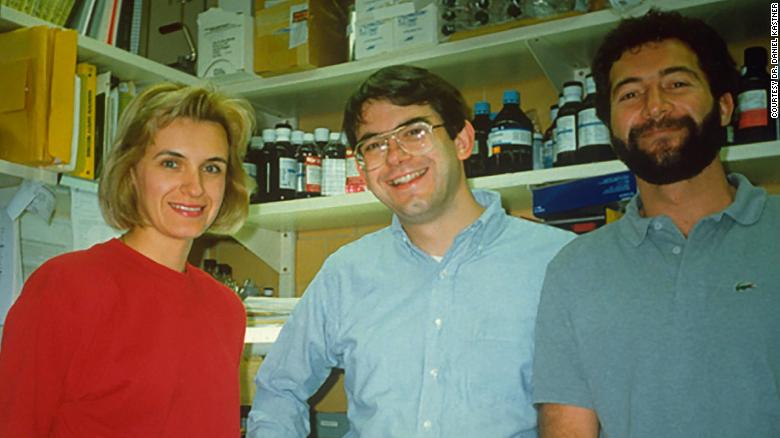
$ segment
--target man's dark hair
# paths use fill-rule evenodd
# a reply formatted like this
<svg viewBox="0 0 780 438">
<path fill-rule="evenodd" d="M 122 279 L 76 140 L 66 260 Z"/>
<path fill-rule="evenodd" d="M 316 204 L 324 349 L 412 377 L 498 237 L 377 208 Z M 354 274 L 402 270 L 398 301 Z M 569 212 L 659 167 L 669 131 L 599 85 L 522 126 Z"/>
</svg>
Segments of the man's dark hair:
<svg viewBox="0 0 780 438">
<path fill-rule="evenodd" d="M 352 94 L 346 103 L 342 125 L 350 144 L 356 144 L 356 132 L 359 124 L 363 122 L 362 116 L 363 106 L 368 100 L 385 100 L 395 105 L 401 106 L 416 105 L 430 105 L 441 117 L 448 135 L 453 139 L 464 127 L 465 121 L 469 119 L 469 109 L 460 91 L 443 79 L 425 69 L 406 65 L 395 65 L 380 69 L 374 73 L 363 82 L 357 91 Z"/>
<path fill-rule="evenodd" d="M 592 72 L 597 89 L 596 104 L 597 115 L 606 125 L 610 126 L 610 103 L 611 85 L 609 76 L 612 65 L 628 50 L 639 47 L 647 42 L 658 42 L 668 39 L 676 39 L 684 43 L 697 55 L 699 66 L 708 80 L 711 94 L 716 101 L 725 93 L 730 93 L 736 99 L 738 76 L 735 63 L 728 50 L 726 43 L 715 30 L 699 19 L 685 17 L 676 12 L 668 12 L 651 9 L 646 15 L 621 21 L 618 27 L 609 32 L 597 52 L 592 64 Z"/>
</svg>

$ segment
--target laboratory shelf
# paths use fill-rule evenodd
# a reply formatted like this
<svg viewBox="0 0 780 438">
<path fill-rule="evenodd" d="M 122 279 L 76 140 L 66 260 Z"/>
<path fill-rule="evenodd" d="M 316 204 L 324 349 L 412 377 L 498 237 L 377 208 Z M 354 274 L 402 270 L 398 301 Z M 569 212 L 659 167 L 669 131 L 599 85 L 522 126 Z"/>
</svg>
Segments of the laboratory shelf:
<svg viewBox="0 0 780 438">
<path fill-rule="evenodd" d="M 353 194 L 294 200 L 251 205 L 247 226 L 282 231 L 326 229 L 389 223 L 391 212 L 369 192 Z M 531 209 L 533 187 L 628 170 L 621 161 L 611 161 L 480 177 L 468 181 L 473 188 L 495 190 L 501 194 L 503 207 L 513 211 L 522 211 Z M 775 185 L 780 183 L 780 141 L 757 143 L 724 147 L 720 153 L 727 169 L 745 174 L 753 183 L 763 185 Z"/>
<path fill-rule="evenodd" d="M 306 71 L 271 77 L 244 75 L 215 81 L 228 91 L 246 97 L 258 108 L 275 115 L 287 117 L 301 117 L 311 114 L 341 111 L 348 95 L 369 75 L 380 68 L 395 64 L 412 64 L 430 69 L 461 89 L 487 84 L 510 84 L 545 75 L 556 89 L 565 81 L 573 78 L 577 70 L 589 67 L 593 54 L 605 35 L 622 17 L 614 9 L 598 11 L 511 29 L 423 48 L 408 50 Z M 770 10 L 764 0 L 659 0 L 652 2 L 652 6 L 667 10 L 676 10 L 687 15 L 703 19 L 721 32 L 727 41 L 769 36 L 768 18 Z M 646 12 L 651 2 L 645 2 L 644 6 L 628 13 L 635 14 Z"/>
</svg>

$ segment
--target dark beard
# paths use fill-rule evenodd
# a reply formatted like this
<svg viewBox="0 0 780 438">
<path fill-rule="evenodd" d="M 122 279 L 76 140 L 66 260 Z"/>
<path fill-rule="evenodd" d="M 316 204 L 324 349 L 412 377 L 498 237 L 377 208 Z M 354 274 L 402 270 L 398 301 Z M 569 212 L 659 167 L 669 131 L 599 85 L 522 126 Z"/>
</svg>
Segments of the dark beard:
<svg viewBox="0 0 780 438">
<path fill-rule="evenodd" d="M 699 126 L 689 115 L 676 119 L 664 119 L 660 121 L 651 121 L 630 130 L 627 144 L 613 135 L 611 138 L 614 151 L 620 160 L 638 177 L 652 184 L 659 185 L 669 184 L 692 178 L 700 173 L 714 160 L 721 148 L 725 143 L 725 128 L 720 125 L 719 107 L 715 104 Z M 663 151 L 664 156 L 654 153 L 641 150 L 638 145 L 638 138 L 647 130 L 664 128 L 686 128 L 687 135 L 677 149 L 670 151 Z"/>
</svg>

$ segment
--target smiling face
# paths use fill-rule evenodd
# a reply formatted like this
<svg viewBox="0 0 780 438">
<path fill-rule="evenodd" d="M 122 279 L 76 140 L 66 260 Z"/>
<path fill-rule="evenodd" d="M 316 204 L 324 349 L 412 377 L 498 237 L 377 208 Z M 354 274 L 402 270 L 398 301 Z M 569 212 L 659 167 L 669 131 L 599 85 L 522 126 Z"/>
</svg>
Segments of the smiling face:
<svg viewBox="0 0 780 438">
<path fill-rule="evenodd" d="M 445 129 L 434 129 L 431 136 L 432 148 L 424 155 L 412 156 L 400 149 L 394 139 L 389 140 L 386 162 L 380 167 L 367 171 L 361 170 L 369 188 L 379 200 L 392 210 L 404 224 L 418 224 L 429 223 L 439 218 L 446 212 L 456 210 L 460 201 L 468 191 L 461 161 L 467 158 L 472 150 L 468 124 L 453 140 L 448 137 Z M 355 133 L 358 141 L 387 132 L 414 121 L 425 121 L 432 125 L 443 123 L 440 117 L 429 105 L 419 105 L 397 106 L 385 100 L 369 100 L 363 105 L 362 121 Z"/>
<path fill-rule="evenodd" d="M 723 127 L 729 122 L 734 103 L 730 94 L 725 94 L 716 101 L 712 96 L 706 76 L 700 68 L 696 55 L 684 43 L 671 39 L 643 45 L 626 52 L 615 62 L 610 71 L 611 130 L 615 152 L 637 176 L 653 184 L 667 184 L 696 176 L 714 160 L 723 142 Z"/>
<path fill-rule="evenodd" d="M 146 236 L 152 242 L 161 242 L 173 240 L 190 241 L 204 233 L 216 217 L 222 204 L 225 190 L 229 147 L 225 131 L 219 123 L 179 118 L 158 131 L 153 140 L 146 148 L 143 157 L 132 169 L 131 175 L 138 199 L 138 207 L 145 224 L 130 231 L 134 234 Z"/>
</svg>

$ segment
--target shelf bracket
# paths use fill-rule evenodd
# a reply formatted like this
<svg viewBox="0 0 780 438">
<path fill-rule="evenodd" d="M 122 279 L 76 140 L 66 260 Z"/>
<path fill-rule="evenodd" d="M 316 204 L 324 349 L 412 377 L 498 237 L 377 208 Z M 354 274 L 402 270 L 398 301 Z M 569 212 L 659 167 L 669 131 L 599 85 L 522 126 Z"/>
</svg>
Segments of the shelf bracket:
<svg viewBox="0 0 780 438">
<path fill-rule="evenodd" d="M 279 232 L 246 225 L 232 236 L 246 248 L 266 263 L 279 274 L 279 297 L 295 297 L 295 259 L 297 231 L 287 231 Z"/>
</svg>

